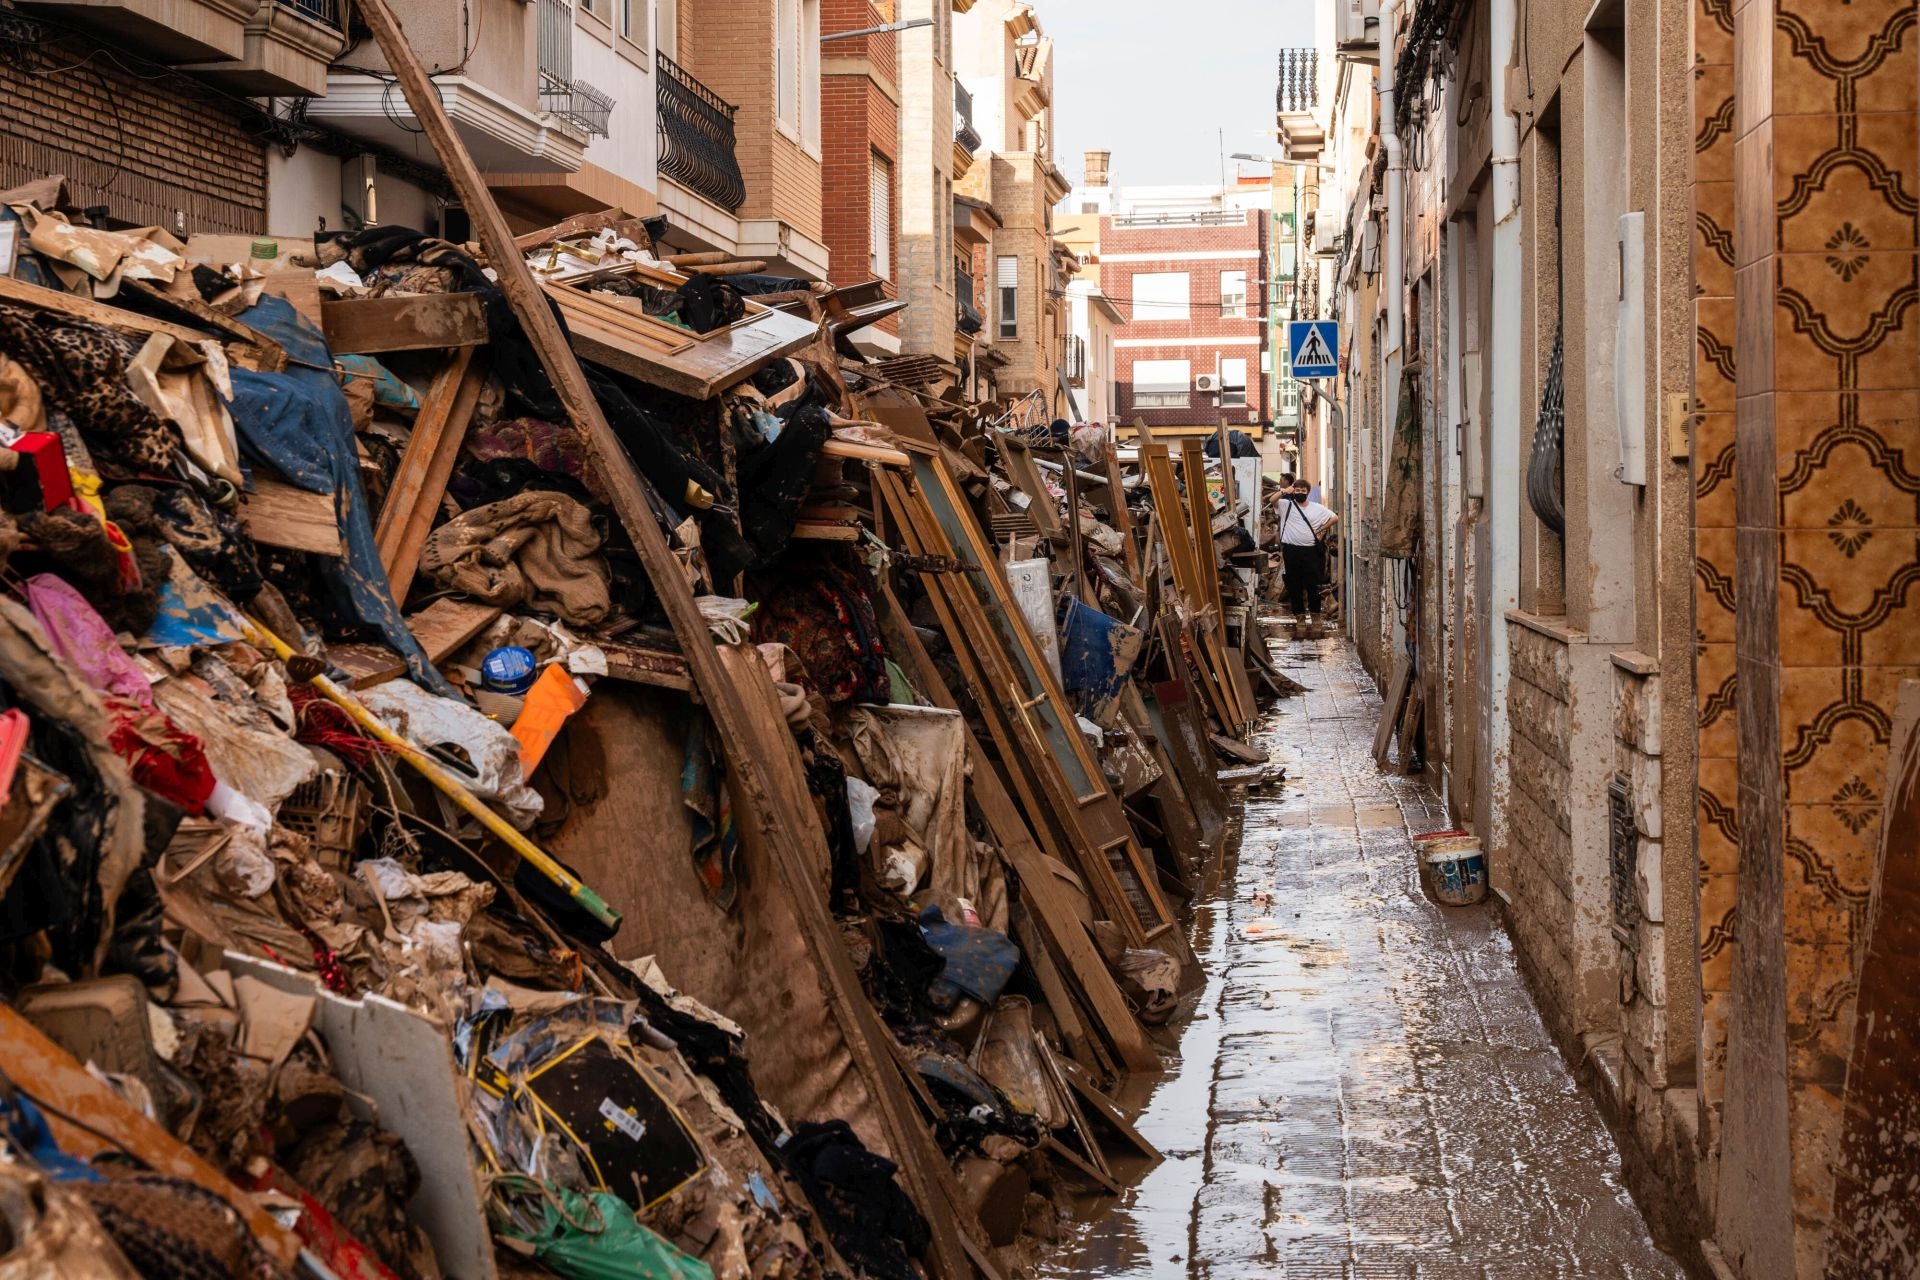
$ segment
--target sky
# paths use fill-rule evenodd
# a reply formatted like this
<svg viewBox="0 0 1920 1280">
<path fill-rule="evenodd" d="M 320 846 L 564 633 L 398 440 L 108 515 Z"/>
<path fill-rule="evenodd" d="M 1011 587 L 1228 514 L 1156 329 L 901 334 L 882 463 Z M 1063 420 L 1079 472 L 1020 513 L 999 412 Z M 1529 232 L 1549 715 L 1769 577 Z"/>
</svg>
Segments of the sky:
<svg viewBox="0 0 1920 1280">
<path fill-rule="evenodd" d="M 1220 183 L 1222 155 L 1237 152 L 1272 154 L 1277 55 L 1280 48 L 1312 44 L 1312 3 L 1303 0 L 1033 0 L 1042 27 L 1055 43 L 1055 162 L 1072 182 L 1081 180 L 1085 150 L 1111 150 L 1111 180 L 1118 185 Z M 1229 177 L 1237 162 L 1225 161 Z"/>
</svg>

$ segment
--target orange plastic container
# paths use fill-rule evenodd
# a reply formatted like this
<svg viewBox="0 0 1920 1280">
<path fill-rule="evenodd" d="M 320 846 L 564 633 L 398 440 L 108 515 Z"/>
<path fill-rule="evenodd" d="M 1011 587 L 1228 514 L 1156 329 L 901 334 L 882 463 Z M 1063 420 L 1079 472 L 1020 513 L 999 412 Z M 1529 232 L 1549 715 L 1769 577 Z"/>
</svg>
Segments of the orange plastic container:
<svg viewBox="0 0 1920 1280">
<path fill-rule="evenodd" d="M 550 663 L 526 693 L 521 712 L 512 725 L 511 732 L 520 743 L 523 777 L 530 777 L 552 744 L 566 720 L 583 706 L 587 697 L 587 690 L 560 663 Z"/>
</svg>

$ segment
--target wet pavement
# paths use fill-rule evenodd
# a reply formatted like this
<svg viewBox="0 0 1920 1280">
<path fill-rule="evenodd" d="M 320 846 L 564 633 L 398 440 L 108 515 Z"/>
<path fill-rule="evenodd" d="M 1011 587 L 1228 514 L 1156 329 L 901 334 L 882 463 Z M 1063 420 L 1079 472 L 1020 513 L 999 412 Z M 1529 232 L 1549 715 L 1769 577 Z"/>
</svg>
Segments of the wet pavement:
<svg viewBox="0 0 1920 1280">
<path fill-rule="evenodd" d="M 1256 738 L 1288 770 L 1289 782 L 1248 797 L 1240 859 L 1195 919 L 1195 948 L 1209 974 L 1194 1020 L 1181 1031 L 1181 1064 L 1155 1091 L 1138 1125 L 1167 1158 L 1120 1202 L 1054 1255 L 1041 1274 L 1051 1277 L 1271 1277 L 1295 1280 L 1545 1280 L 1562 1277 L 1684 1277 L 1682 1269 L 1653 1245 L 1642 1216 L 1622 1186 L 1616 1144 L 1548 1038 L 1491 907 L 1443 908 L 1422 894 L 1409 835 L 1447 825 L 1440 803 L 1420 780 L 1379 773 L 1370 756 L 1380 697 L 1343 639 L 1280 644 L 1282 669 L 1309 688 L 1268 713 Z"/>
</svg>

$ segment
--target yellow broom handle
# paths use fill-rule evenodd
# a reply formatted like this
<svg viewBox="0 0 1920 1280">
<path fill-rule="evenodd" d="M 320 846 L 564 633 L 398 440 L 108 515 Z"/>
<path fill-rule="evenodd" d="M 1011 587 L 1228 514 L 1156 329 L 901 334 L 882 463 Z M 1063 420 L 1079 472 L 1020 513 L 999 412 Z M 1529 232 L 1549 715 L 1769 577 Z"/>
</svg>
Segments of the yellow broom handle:
<svg viewBox="0 0 1920 1280">
<path fill-rule="evenodd" d="M 324 675 L 317 675 L 309 683 L 374 737 L 385 744 L 458 805 L 555 884 L 564 889 L 572 900 L 608 927 L 617 928 L 622 919 L 604 900 L 475 796 L 462 783 L 417 746 L 396 733 L 355 698 Z M 296 655 L 296 651 L 258 622 L 242 613 L 241 619 L 253 643 L 270 647 L 282 661 Z"/>
</svg>

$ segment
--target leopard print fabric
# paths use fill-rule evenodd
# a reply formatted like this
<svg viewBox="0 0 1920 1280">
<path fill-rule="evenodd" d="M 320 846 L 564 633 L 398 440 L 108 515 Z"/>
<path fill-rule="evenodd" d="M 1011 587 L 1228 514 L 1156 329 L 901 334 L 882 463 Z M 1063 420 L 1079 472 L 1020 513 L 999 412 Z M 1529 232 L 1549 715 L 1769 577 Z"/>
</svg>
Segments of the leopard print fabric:
<svg viewBox="0 0 1920 1280">
<path fill-rule="evenodd" d="M 97 459 L 119 473 L 164 474 L 172 471 L 179 445 L 174 433 L 135 395 L 126 376 L 131 353 L 125 341 L 109 329 L 55 313 L 0 306 L 0 350 L 24 367 L 38 384 L 46 404 L 68 415 Z"/>
</svg>

